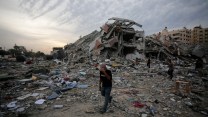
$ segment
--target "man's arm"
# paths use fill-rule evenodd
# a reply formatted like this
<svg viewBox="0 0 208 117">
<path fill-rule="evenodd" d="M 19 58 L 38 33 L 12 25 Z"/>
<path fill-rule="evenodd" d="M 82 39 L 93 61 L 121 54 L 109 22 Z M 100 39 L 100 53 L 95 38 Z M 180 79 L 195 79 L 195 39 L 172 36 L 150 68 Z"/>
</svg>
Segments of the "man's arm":
<svg viewBox="0 0 208 117">
<path fill-rule="evenodd" d="M 105 72 L 107 71 L 102 71 L 103 74 L 104 72 L 104 74 L 108 80 L 111 80 L 111 76 L 110 76 Z"/>
</svg>

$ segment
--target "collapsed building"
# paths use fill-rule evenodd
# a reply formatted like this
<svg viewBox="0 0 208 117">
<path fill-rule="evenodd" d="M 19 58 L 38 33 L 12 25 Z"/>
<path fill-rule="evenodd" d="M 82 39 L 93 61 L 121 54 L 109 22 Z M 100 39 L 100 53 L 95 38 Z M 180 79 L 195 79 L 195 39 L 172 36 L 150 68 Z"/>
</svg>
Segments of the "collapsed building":
<svg viewBox="0 0 208 117">
<path fill-rule="evenodd" d="M 155 58 L 159 60 L 166 60 L 164 59 L 169 58 L 173 59 L 177 57 L 177 58 L 184 59 L 182 60 L 186 59 L 186 56 L 190 56 L 191 48 L 185 47 L 184 47 L 178 43 L 175 42 L 170 40 L 168 43 L 164 43 L 159 40 L 156 39 L 152 37 L 146 37 L 145 40 L 146 41 L 145 44 L 145 52 L 146 56 L 150 56 Z"/>
<path fill-rule="evenodd" d="M 164 60 L 168 58 L 194 63 L 196 58 L 207 58 L 208 53 L 206 53 L 208 49 L 207 46 L 195 45 L 185 45 L 175 38 L 173 38 L 168 32 L 166 27 L 162 32 L 157 35 L 153 35 L 144 37 L 144 31 L 141 24 L 139 24 L 134 21 L 127 19 L 112 17 L 102 26 L 100 31 L 95 31 L 81 38 L 74 43 L 73 44 L 69 44 L 65 46 L 65 51 L 67 56 L 68 62 L 74 63 L 83 62 L 89 62 L 95 60 L 104 61 L 105 59 L 116 58 L 124 58 L 128 60 L 133 60 L 133 61 L 137 58 L 143 60 L 147 57 L 155 58 L 158 60 Z M 136 30 L 135 26 L 138 28 Z"/>
<path fill-rule="evenodd" d="M 91 33 L 81 38 L 74 43 L 73 44 L 69 44 L 65 46 L 65 50 L 67 57 L 68 61 L 75 63 L 80 62 L 88 61 L 96 59 L 105 59 L 113 57 L 122 57 L 127 59 L 134 60 L 137 58 L 142 59 L 144 59 L 144 50 L 145 46 L 144 35 L 144 31 L 142 30 L 136 30 L 132 27 L 136 26 L 141 29 L 142 25 L 139 24 L 134 21 L 126 19 L 113 17 L 109 19 L 109 22 L 107 22 L 102 26 L 100 31 L 94 31 Z M 113 23 L 108 23 L 111 22 Z"/>
<path fill-rule="evenodd" d="M 90 45 L 89 51 L 91 56 L 96 57 L 102 55 L 102 58 L 108 58 L 120 56 L 121 57 L 126 57 L 126 59 L 129 59 L 142 58 L 144 49 L 144 32 L 143 30 L 141 31 L 136 30 L 132 27 L 135 25 L 141 28 L 142 26 L 134 21 L 126 19 L 120 18 L 116 18 L 114 17 L 109 19 L 115 21 L 112 23 L 106 23 L 101 27 L 100 36 L 97 37 Z"/>
<path fill-rule="evenodd" d="M 159 33 L 156 35 L 146 36 L 145 39 L 145 52 L 146 56 L 150 56 L 158 59 L 159 60 L 164 60 L 167 58 L 182 60 L 185 62 L 190 62 L 194 63 L 194 62 L 197 58 L 201 58 L 204 59 L 205 64 L 206 62 L 206 61 L 208 53 L 207 54 L 208 46 L 206 45 L 201 44 L 195 45 L 185 45 L 179 40 L 175 38 L 173 38 L 168 32 L 166 27 L 162 32 L 163 33 Z"/>
<path fill-rule="evenodd" d="M 95 30 L 91 33 L 85 36 L 84 36 L 78 40 L 74 43 L 68 44 L 64 47 L 65 52 L 67 61 L 68 64 L 72 63 L 76 63 L 81 62 L 81 63 L 89 61 L 89 51 L 88 53 L 89 49 L 89 45 L 96 37 L 100 35 L 100 32 L 99 32 Z"/>
</svg>

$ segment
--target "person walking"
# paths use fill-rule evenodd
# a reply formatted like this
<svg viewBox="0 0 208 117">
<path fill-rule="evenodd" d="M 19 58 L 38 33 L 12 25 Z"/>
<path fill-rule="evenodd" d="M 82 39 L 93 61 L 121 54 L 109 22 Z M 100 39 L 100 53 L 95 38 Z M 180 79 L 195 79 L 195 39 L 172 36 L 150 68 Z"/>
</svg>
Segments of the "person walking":
<svg viewBox="0 0 208 117">
<path fill-rule="evenodd" d="M 113 96 L 110 96 L 112 88 L 112 75 L 111 71 L 107 69 L 105 64 L 102 64 L 100 67 L 100 73 L 99 88 L 100 92 L 101 90 L 101 95 L 105 97 L 105 99 L 103 107 L 100 112 L 102 114 L 106 112 L 107 111 L 108 103 L 111 103 L 112 97 Z"/>
<path fill-rule="evenodd" d="M 171 59 L 168 59 L 168 66 L 169 70 L 168 68 L 168 73 L 170 77 L 171 81 L 173 77 L 173 75 L 174 67 L 172 62 Z"/>
<path fill-rule="evenodd" d="M 147 63 L 147 67 L 150 68 L 150 58 L 149 56 Z"/>
</svg>

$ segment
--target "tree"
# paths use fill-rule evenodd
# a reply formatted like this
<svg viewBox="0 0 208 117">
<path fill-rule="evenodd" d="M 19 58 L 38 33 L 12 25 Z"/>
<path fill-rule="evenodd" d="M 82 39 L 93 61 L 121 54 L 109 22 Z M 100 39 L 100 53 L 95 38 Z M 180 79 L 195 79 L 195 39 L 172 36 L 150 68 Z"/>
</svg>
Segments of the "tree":
<svg viewBox="0 0 208 117">
<path fill-rule="evenodd" d="M 16 52 L 15 54 L 17 55 L 21 55 L 26 53 L 27 51 L 25 47 L 23 46 L 18 46 L 15 44 L 13 48 L 17 51 Z"/>
<path fill-rule="evenodd" d="M 0 50 L 0 55 L 5 56 L 3 55 L 7 55 L 8 52 L 4 50 Z"/>
<path fill-rule="evenodd" d="M 14 58 L 16 55 L 20 55 L 20 54 L 17 50 L 13 49 L 9 49 L 8 51 L 10 55 L 11 53 Z"/>
<path fill-rule="evenodd" d="M 26 52 L 25 55 L 27 57 L 35 57 L 35 54 L 37 53 L 30 51 L 28 52 Z"/>
<path fill-rule="evenodd" d="M 35 53 L 35 57 L 44 57 L 46 55 L 42 52 L 38 51 L 39 52 Z"/>
</svg>

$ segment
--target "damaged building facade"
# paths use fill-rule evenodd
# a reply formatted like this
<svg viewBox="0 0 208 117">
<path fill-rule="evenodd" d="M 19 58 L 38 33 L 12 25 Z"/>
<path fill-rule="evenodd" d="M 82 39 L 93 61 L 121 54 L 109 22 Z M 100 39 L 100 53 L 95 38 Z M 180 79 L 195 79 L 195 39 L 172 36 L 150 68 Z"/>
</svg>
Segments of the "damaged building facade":
<svg viewBox="0 0 208 117">
<path fill-rule="evenodd" d="M 112 20 L 115 22 L 111 23 L 106 23 L 101 27 L 100 36 L 97 37 L 90 45 L 89 51 L 91 55 L 92 56 L 96 57 L 97 56 L 102 55 L 102 58 L 107 58 L 121 56 L 119 57 L 124 57 L 127 59 L 129 59 L 142 58 L 144 53 L 143 54 L 144 48 L 144 31 L 139 31 L 134 29 L 132 26 L 135 25 L 141 28 L 143 26 L 131 20 L 119 18 L 111 18 L 108 20 Z"/>
<path fill-rule="evenodd" d="M 183 38 L 177 38 L 177 35 L 175 35 L 174 31 L 168 31 L 166 26 L 162 31 L 157 34 L 152 35 L 144 37 L 144 31 L 141 24 L 139 24 L 134 21 L 127 19 L 113 17 L 108 20 L 104 25 L 100 27 L 102 29 L 99 31 L 95 31 L 81 38 L 74 43 L 73 44 L 69 44 L 65 46 L 65 50 L 67 57 L 68 61 L 75 63 L 80 62 L 88 62 L 94 60 L 98 60 L 103 61 L 106 59 L 121 57 L 133 61 L 137 59 L 143 60 L 147 57 L 156 58 L 159 60 L 164 60 L 168 58 L 188 61 L 193 62 L 195 61 L 196 57 L 201 58 L 206 58 L 207 52 L 206 54 L 207 47 L 203 45 L 198 45 L 184 44 L 185 43 L 189 43 L 183 40 L 186 39 L 187 35 Z M 184 29 L 175 32 L 182 33 L 178 35 L 184 34 L 184 30 L 188 30 L 188 36 L 190 36 L 190 30 L 184 28 Z M 192 56 L 194 56 L 193 59 L 188 59 Z M 135 29 L 136 26 L 139 30 Z"/>
<path fill-rule="evenodd" d="M 196 58 L 200 58 L 207 59 L 208 52 L 207 54 L 208 46 L 205 44 L 191 44 L 191 30 L 185 28 L 178 30 L 168 31 L 166 26 L 162 31 L 157 34 L 149 35 L 151 36 L 146 36 L 145 41 L 145 51 L 146 55 L 150 55 L 160 60 L 163 60 L 167 58 L 176 59 L 181 59 L 187 61 L 194 62 Z M 205 62 L 207 61 L 206 59 Z"/>
</svg>

